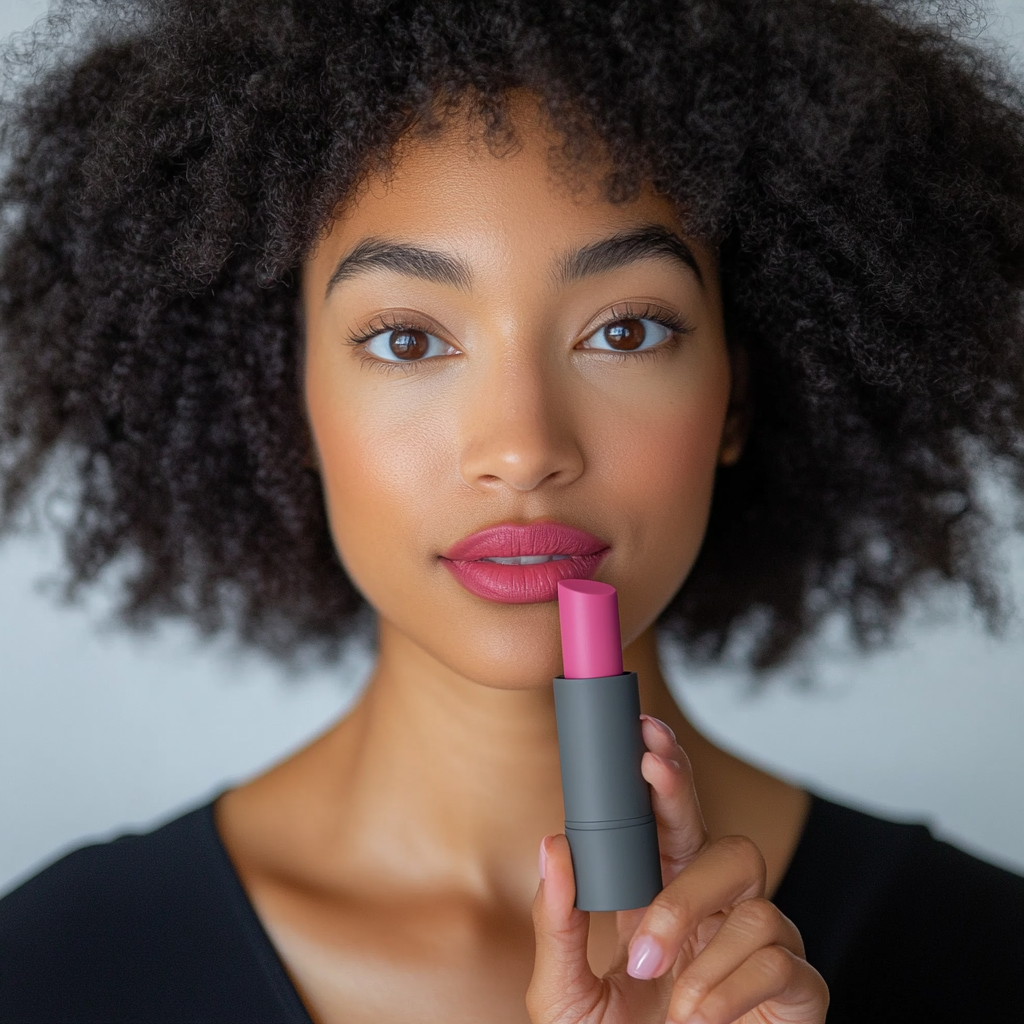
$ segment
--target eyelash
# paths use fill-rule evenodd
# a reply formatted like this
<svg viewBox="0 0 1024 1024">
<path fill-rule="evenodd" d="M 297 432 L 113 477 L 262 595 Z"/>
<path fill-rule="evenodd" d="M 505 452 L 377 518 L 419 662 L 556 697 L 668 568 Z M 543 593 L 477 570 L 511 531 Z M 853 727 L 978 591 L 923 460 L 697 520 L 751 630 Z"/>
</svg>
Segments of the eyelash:
<svg viewBox="0 0 1024 1024">
<path fill-rule="evenodd" d="M 360 334 L 351 336 L 348 342 L 355 347 L 362 346 L 383 332 L 394 331 L 417 330 L 432 334 L 436 332 L 436 327 L 411 319 L 393 318 L 386 316 L 380 316 L 370 321 Z M 362 362 L 381 372 L 388 373 L 396 372 L 407 373 L 425 360 L 402 362 L 397 361 L 393 362 L 376 358 L 363 352 L 361 354 Z"/>
<path fill-rule="evenodd" d="M 666 328 L 670 333 L 664 341 L 649 349 L 630 352 L 626 351 L 598 350 L 602 357 L 610 357 L 617 361 L 644 359 L 657 359 L 678 346 L 684 337 L 694 332 L 694 327 L 679 314 L 664 307 L 651 304 L 639 306 L 627 303 L 617 306 L 613 306 L 598 325 L 587 333 L 588 339 L 612 323 L 625 319 L 648 320 Z"/>
<path fill-rule="evenodd" d="M 607 350 L 593 350 L 618 361 L 657 358 L 678 345 L 684 336 L 692 334 L 695 328 L 678 314 L 663 307 L 649 304 L 640 307 L 628 303 L 612 307 L 605 318 L 585 336 L 589 338 L 610 324 L 623 319 L 649 320 L 662 326 L 671 332 L 668 338 L 653 348 L 632 352 L 618 352 Z M 415 320 L 380 316 L 371 321 L 361 333 L 350 337 L 349 343 L 355 346 L 362 346 L 380 334 L 387 331 L 418 330 L 433 334 L 436 328 Z M 394 372 L 407 373 L 421 363 L 431 360 L 416 360 L 405 362 L 383 360 L 364 354 L 362 358 L 376 369 L 387 373 Z"/>
</svg>

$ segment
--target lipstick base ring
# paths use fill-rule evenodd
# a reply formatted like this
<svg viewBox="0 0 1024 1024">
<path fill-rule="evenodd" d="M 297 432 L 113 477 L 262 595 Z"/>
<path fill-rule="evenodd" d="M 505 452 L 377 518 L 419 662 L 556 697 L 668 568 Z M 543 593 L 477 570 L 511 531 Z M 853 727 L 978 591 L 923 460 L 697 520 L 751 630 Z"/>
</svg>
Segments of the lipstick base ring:
<svg viewBox="0 0 1024 1024">
<path fill-rule="evenodd" d="M 566 822 L 565 833 L 570 845 L 577 888 L 575 906 L 584 911 L 616 911 L 648 906 L 661 889 L 661 867 L 656 822 L 652 814 L 650 820 L 617 828 L 613 827 L 579 829 Z"/>
</svg>

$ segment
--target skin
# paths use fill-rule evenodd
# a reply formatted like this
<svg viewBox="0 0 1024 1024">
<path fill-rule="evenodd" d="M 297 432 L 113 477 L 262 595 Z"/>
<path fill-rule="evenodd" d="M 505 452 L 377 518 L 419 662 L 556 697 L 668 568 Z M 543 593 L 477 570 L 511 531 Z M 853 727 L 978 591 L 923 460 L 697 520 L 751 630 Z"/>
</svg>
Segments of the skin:
<svg viewBox="0 0 1024 1024">
<path fill-rule="evenodd" d="M 572 188 L 550 172 L 551 133 L 526 100 L 513 110 L 520 148 L 499 158 L 475 137 L 473 124 L 454 119 L 441 136 L 405 140 L 386 181 L 370 175 L 349 199 L 304 269 L 305 399 L 334 539 L 347 571 L 379 615 L 379 659 L 365 695 L 352 713 L 309 747 L 218 802 L 218 827 L 250 897 L 312 1017 L 322 1024 L 369 1021 L 612 1022 L 824 1020 L 828 991 L 804 959 L 797 930 L 764 897 L 778 885 L 798 840 L 807 808 L 807 795 L 721 751 L 695 730 L 672 701 L 658 663 L 652 623 L 687 576 L 702 542 L 717 467 L 740 456 L 744 413 L 735 360 L 725 342 L 714 252 L 688 238 L 699 272 L 679 260 L 651 255 L 566 283 L 556 273 L 567 254 L 614 235 L 656 226 L 686 238 L 674 206 L 648 189 L 631 202 L 610 204 L 594 178 Z M 553 519 L 588 530 L 612 546 L 595 577 L 618 588 L 627 668 L 640 672 L 647 752 L 643 765 L 658 816 L 667 888 L 647 911 L 588 915 L 574 909 L 571 862 L 564 837 L 551 680 L 561 669 L 556 603 L 498 604 L 469 594 L 438 557 L 454 542 L 490 524 Z M 340 262 L 368 239 L 385 239 L 443 252 L 463 266 L 468 280 L 447 283 L 377 266 L 328 285 Z M 688 327 L 646 354 L 600 351 L 592 340 L 605 322 L 657 308 Z M 403 322 L 439 337 L 442 355 L 395 367 L 353 341 L 393 322 L 399 310 Z M 656 982 L 629 976 L 627 960 L 657 942 L 634 974 L 659 974 Z"/>
</svg>

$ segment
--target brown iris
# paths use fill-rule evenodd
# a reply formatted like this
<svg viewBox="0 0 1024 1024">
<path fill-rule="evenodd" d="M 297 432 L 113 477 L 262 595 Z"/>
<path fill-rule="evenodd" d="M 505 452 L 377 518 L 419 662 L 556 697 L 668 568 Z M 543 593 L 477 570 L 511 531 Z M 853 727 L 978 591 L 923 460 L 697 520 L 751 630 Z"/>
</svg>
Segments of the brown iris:
<svg viewBox="0 0 1024 1024">
<path fill-rule="evenodd" d="M 606 325 L 603 329 L 604 338 L 613 349 L 624 351 L 636 350 L 645 341 L 646 331 L 643 324 L 640 320 L 631 318 L 615 321 Z"/>
<path fill-rule="evenodd" d="M 425 332 L 413 329 L 392 330 L 389 340 L 389 346 L 392 353 L 398 358 L 404 360 L 412 360 L 419 359 L 427 353 L 429 346 L 428 336 Z"/>
</svg>

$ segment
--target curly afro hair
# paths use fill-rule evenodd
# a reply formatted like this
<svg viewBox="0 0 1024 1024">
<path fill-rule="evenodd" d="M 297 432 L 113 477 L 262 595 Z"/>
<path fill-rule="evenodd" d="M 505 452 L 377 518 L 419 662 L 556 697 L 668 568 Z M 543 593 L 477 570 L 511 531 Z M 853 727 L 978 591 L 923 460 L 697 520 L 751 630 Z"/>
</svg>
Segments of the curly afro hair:
<svg viewBox="0 0 1024 1024">
<path fill-rule="evenodd" d="M 613 202 L 649 181 L 686 211 L 691 231 L 719 246 L 729 339 L 747 352 L 753 397 L 749 442 L 740 462 L 720 471 L 706 540 L 693 572 L 662 618 L 698 657 L 717 658 L 741 635 L 754 669 L 782 664 L 830 615 L 844 614 L 862 646 L 885 640 L 914 595 L 938 580 L 963 585 L 995 622 L 1000 594 L 991 579 L 991 534 L 978 492 L 980 469 L 996 463 L 1024 490 L 1024 103 L 1001 62 L 964 43 L 952 23 L 919 18 L 914 4 L 820 0 L 99 0 L 67 4 L 7 58 L 24 70 L 4 107 L 0 256 L 0 509 L 9 530 L 58 463 L 73 482 L 73 512 L 64 524 L 71 592 L 116 571 L 124 619 L 134 624 L 176 614 L 281 655 L 335 650 L 362 604 L 333 551 L 301 402 L 297 272 L 355 181 L 408 134 L 469 103 L 496 144 L 510 131 L 505 101 L 513 89 L 537 95 L 563 138 L 566 160 L 587 163 L 599 145 L 615 169 L 605 181 Z"/>
</svg>

